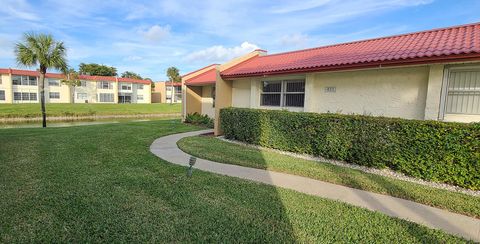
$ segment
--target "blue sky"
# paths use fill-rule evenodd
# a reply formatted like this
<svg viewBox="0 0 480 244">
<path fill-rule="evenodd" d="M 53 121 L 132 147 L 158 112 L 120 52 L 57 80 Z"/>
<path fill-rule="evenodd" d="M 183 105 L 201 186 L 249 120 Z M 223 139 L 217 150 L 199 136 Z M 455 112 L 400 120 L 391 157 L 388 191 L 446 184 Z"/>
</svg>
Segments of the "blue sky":
<svg viewBox="0 0 480 244">
<path fill-rule="evenodd" d="M 480 1 L 476 0 L 338 0 L 278 0 L 274 1 L 242 0 L 193 1 L 171 0 L 140 1 L 114 0 L 95 1 L 91 0 L 48 0 L 38 1 L 16 0 L 0 0 L 0 67 L 21 68 L 16 65 L 13 50 L 15 42 L 19 41 L 23 33 L 29 31 L 49 33 L 66 44 L 68 51 L 68 59 L 71 66 L 78 69 L 78 63 L 99 63 L 117 67 L 119 73 L 128 70 L 156 80 L 164 80 L 166 68 L 176 66 L 184 73 L 214 63 L 220 63 L 258 48 L 268 50 L 269 54 L 336 43 L 384 36 L 475 22 L 480 22 Z"/>
</svg>

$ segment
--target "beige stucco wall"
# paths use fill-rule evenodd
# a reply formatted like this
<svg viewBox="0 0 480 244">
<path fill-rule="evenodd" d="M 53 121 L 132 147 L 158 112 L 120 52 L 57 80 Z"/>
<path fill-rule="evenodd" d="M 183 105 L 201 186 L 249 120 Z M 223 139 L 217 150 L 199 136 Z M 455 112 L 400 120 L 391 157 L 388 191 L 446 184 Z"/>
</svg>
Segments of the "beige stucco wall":
<svg viewBox="0 0 480 244">
<path fill-rule="evenodd" d="M 195 110 L 200 106 L 198 113 L 201 113 L 201 97 L 197 99 L 195 99 L 195 94 L 193 94 L 192 95 L 192 90 L 188 91 L 188 87 L 185 83 L 185 81 L 191 78 L 201 74 L 208 71 L 212 69 L 216 69 L 218 65 L 212 65 L 196 71 L 190 74 L 183 76 L 181 82 L 182 86 L 181 91 L 182 89 L 182 120 L 185 120 L 185 116 L 189 113 L 191 113 L 188 111 L 193 111 Z M 193 104 L 189 105 L 189 99 L 186 98 L 190 96 L 190 101 L 195 104 Z M 201 90 L 200 92 L 200 96 L 201 96 Z M 199 90 L 197 90 L 193 91 L 194 92 Z"/>
<path fill-rule="evenodd" d="M 202 110 L 201 114 L 203 114 L 207 115 L 211 118 L 214 118 L 215 114 L 215 109 L 213 106 L 213 102 L 212 91 L 213 87 L 212 85 L 202 86 Z"/>
<path fill-rule="evenodd" d="M 443 74 L 443 66 L 434 66 L 433 72 L 428 66 L 421 66 L 405 68 L 396 68 L 322 73 L 313 73 L 291 76 L 282 76 L 263 78 L 253 78 L 236 80 L 232 81 L 232 107 L 239 107 L 273 109 L 284 109 L 292 111 L 301 111 L 323 113 L 365 114 L 370 115 L 407 118 L 412 119 L 423 119 L 425 110 L 429 77 L 433 83 L 438 82 L 438 73 Z M 260 107 L 261 81 L 266 80 L 297 79 L 302 78 L 306 80 L 305 99 L 305 104 L 303 108 Z M 430 105 L 438 117 L 439 94 L 430 96 L 432 100 L 438 95 L 438 101 L 432 101 Z M 335 87 L 336 93 L 325 93 L 325 87 Z M 434 89 L 432 83 L 432 93 L 439 92 Z"/>
<path fill-rule="evenodd" d="M 10 74 L 0 74 L 2 82 L 1 82 L 0 86 L 0 90 L 4 90 L 5 92 L 5 100 L 0 100 L 0 103 L 11 103 L 13 102 L 13 98 L 12 85 L 11 78 Z"/>
<path fill-rule="evenodd" d="M 72 92 L 71 94 L 70 86 L 65 84 L 62 84 L 60 79 L 52 79 L 54 80 L 58 80 L 60 86 L 50 86 L 48 81 L 50 80 L 47 77 L 45 80 L 45 98 L 47 103 L 70 103 L 72 99 Z M 59 92 L 60 98 L 58 99 L 50 99 L 49 94 L 51 92 Z"/>
<path fill-rule="evenodd" d="M 232 106 L 235 107 L 246 108 L 250 108 L 251 106 L 250 95 L 251 97 L 251 80 L 249 79 L 242 79 L 240 80 L 236 80 L 232 82 Z"/>
<path fill-rule="evenodd" d="M 166 90 L 165 86 L 165 82 L 157 82 L 156 81 L 154 90 L 152 92 L 152 100 L 151 98 L 152 103 L 165 103 L 165 94 Z"/>
<path fill-rule="evenodd" d="M 307 79 L 308 96 L 306 96 L 307 112 L 328 113 L 326 112 L 349 114 L 361 114 L 377 116 L 398 117 L 413 119 L 423 119 L 425 114 L 425 105 L 427 90 L 429 70 L 428 66 L 423 66 L 419 67 L 397 68 L 342 72 L 320 73 L 314 74 L 313 79 Z M 336 93 L 329 93 L 325 92 L 325 87 L 336 87 Z"/>
<path fill-rule="evenodd" d="M 198 86 L 186 86 L 184 99 L 185 99 L 185 114 L 199 113 L 200 115 L 202 112 L 202 87 Z"/>
<path fill-rule="evenodd" d="M 220 72 L 221 72 L 238 64 L 245 61 L 258 56 L 264 55 L 267 53 L 262 50 L 256 50 L 248 54 L 234 59 L 228 62 L 217 67 L 216 90 L 216 94 L 215 117 L 219 119 L 220 109 L 232 106 L 232 88 L 233 88 L 231 80 L 225 80 L 220 76 Z M 219 124 L 219 120 L 215 119 L 214 124 L 214 134 L 219 135 L 223 134 Z"/>
<path fill-rule="evenodd" d="M 87 98 L 86 100 L 90 103 L 95 103 L 97 99 L 96 97 L 97 91 L 97 85 L 95 81 L 93 81 L 85 80 L 86 85 L 85 87 L 79 86 L 75 87 L 74 90 L 75 95 L 74 100 L 75 103 L 85 103 L 85 100 L 83 99 L 78 99 L 77 93 L 85 93 L 87 94 Z"/>
</svg>

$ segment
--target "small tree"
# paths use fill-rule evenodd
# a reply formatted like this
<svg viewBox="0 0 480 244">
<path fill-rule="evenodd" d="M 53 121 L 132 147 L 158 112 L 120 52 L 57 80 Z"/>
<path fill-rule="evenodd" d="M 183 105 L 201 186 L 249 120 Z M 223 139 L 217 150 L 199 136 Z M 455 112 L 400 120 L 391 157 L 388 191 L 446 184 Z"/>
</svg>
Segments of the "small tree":
<svg viewBox="0 0 480 244">
<path fill-rule="evenodd" d="M 128 71 L 126 71 L 122 73 L 121 76 L 123 78 L 128 78 L 139 79 L 143 79 L 140 75 L 134 72 Z"/>
<path fill-rule="evenodd" d="M 167 78 L 168 76 L 170 83 L 171 81 L 171 104 L 173 104 L 174 92 L 174 82 L 176 83 L 181 82 L 181 77 L 179 73 L 179 69 L 175 67 L 169 67 L 167 70 Z"/>
<path fill-rule="evenodd" d="M 84 63 L 80 63 L 79 68 L 79 73 L 82 74 L 86 74 L 94 76 L 117 76 L 117 69 L 114 67 L 99 64 L 93 63 L 86 64 Z"/>
<path fill-rule="evenodd" d="M 40 87 L 40 93 L 42 117 L 42 126 L 46 127 L 45 91 L 45 75 L 48 69 L 53 68 L 65 72 L 67 71 L 66 49 L 63 43 L 55 40 L 52 35 L 46 34 L 25 33 L 22 42 L 17 43 L 15 47 L 15 53 L 17 62 L 19 65 L 28 67 L 39 66 L 40 80 L 39 89 Z"/>
<path fill-rule="evenodd" d="M 153 82 L 151 78 L 144 78 L 144 80 L 149 80 L 151 83 L 151 90 L 153 91 L 155 87 L 155 82 Z"/>
<path fill-rule="evenodd" d="M 65 80 L 64 78 L 61 82 L 64 84 L 68 85 L 73 88 L 73 90 L 71 96 L 73 97 L 71 97 L 73 104 L 75 101 L 75 89 L 76 87 L 81 85 L 81 82 L 79 74 L 74 69 L 70 68 L 65 74 Z"/>
</svg>

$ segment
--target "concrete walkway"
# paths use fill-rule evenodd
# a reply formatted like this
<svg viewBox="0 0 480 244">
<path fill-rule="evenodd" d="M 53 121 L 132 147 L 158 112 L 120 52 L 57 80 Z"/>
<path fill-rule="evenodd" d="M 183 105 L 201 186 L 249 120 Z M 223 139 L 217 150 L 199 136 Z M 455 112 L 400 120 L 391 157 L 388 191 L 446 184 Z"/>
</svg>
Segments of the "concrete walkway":
<svg viewBox="0 0 480 244">
<path fill-rule="evenodd" d="M 265 170 L 257 169 L 234 165 L 224 164 L 198 158 L 194 168 L 215 173 L 254 181 L 289 189 L 308 194 L 330 199 L 336 200 L 372 210 L 381 212 L 387 215 L 404 219 L 437 229 L 475 241 L 480 242 L 480 220 L 462 215 L 406 200 L 347 187 L 293 175 Z M 165 160 L 178 165 L 187 166 L 190 156 L 179 149 L 175 143 L 182 138 L 212 132 L 212 129 L 178 134 L 162 137 L 154 141 L 150 147 L 150 151 L 159 157 Z"/>
</svg>

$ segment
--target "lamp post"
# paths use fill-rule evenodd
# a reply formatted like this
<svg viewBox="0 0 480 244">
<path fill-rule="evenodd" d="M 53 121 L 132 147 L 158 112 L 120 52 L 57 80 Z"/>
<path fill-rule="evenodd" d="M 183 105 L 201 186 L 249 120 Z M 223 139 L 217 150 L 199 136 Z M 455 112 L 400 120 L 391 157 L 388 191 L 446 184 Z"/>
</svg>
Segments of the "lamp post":
<svg viewBox="0 0 480 244">
<path fill-rule="evenodd" d="M 187 176 L 190 177 L 192 176 L 193 166 L 196 162 L 197 158 L 193 156 L 191 156 L 189 160 L 189 167 L 187 171 Z"/>
</svg>

